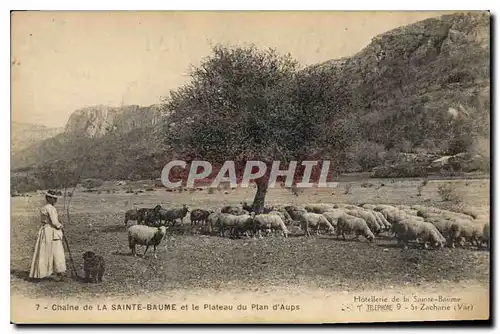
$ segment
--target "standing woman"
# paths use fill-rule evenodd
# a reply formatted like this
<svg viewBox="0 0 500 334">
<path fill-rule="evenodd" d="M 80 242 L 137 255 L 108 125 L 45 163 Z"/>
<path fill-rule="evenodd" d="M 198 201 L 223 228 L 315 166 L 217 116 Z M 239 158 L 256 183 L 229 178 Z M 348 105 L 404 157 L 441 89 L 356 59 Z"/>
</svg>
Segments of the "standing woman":
<svg viewBox="0 0 500 334">
<path fill-rule="evenodd" d="M 66 263 L 62 237 L 63 238 L 62 224 L 59 222 L 57 210 L 54 206 L 58 198 L 56 192 L 52 190 L 48 190 L 45 194 L 46 204 L 41 210 L 41 226 L 38 233 L 30 271 L 29 277 L 33 279 L 39 279 L 48 277 L 55 273 L 56 275 L 55 279 L 58 281 L 62 279 L 63 275 L 66 271 Z"/>
</svg>

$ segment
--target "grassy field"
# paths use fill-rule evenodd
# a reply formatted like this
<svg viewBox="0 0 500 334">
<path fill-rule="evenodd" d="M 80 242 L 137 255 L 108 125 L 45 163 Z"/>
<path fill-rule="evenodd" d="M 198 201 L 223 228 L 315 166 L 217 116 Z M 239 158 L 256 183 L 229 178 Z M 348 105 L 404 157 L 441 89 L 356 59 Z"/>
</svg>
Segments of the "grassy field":
<svg viewBox="0 0 500 334">
<path fill-rule="evenodd" d="M 107 266 L 103 284 L 87 284 L 70 279 L 61 283 L 45 281 L 36 284 L 26 281 L 39 223 L 38 209 L 45 203 L 42 194 L 33 194 L 29 197 L 13 197 L 11 203 L 11 292 L 33 297 L 126 296 L 177 290 L 206 288 L 225 290 L 232 288 L 253 291 L 271 291 L 276 287 L 286 285 L 310 286 L 335 291 L 347 291 L 367 289 L 388 289 L 404 286 L 431 286 L 438 284 L 489 285 L 489 252 L 472 248 L 425 250 L 417 248 L 401 249 L 391 238 L 382 236 L 372 244 L 361 241 L 342 241 L 330 236 L 296 237 L 267 237 L 261 240 L 224 238 L 188 233 L 184 235 L 170 234 L 167 240 L 160 246 L 156 260 L 149 251 L 145 258 L 130 256 L 127 240 L 127 229 L 124 223 L 124 211 L 134 207 L 152 207 L 157 204 L 167 207 L 187 205 L 191 208 L 215 208 L 252 200 L 255 192 L 253 188 L 228 190 L 210 194 L 206 191 L 174 193 L 161 188 L 137 194 L 124 192 L 130 186 L 136 189 L 145 188 L 144 182 L 138 182 L 121 187 L 111 183 L 104 184 L 100 193 L 87 193 L 77 188 L 71 203 L 71 221 L 69 225 L 61 201 L 57 205 L 78 271 L 82 275 L 82 254 L 89 249 L 104 256 Z M 418 191 L 422 180 L 379 180 L 369 179 L 343 182 L 335 189 L 306 189 L 298 196 L 283 188 L 269 189 L 267 204 L 302 204 L 316 202 L 349 203 L 419 204 L 452 209 L 462 205 L 489 214 L 490 179 L 450 180 L 431 180 Z M 460 203 L 443 201 L 438 193 L 438 186 L 444 183 L 450 183 L 455 192 L 460 195 Z"/>
</svg>

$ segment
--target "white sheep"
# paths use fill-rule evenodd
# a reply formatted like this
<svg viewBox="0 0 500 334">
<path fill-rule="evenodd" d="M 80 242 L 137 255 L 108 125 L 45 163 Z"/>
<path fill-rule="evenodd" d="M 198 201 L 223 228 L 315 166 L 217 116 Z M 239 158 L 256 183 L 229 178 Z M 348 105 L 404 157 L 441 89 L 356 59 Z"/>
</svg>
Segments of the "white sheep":
<svg viewBox="0 0 500 334">
<path fill-rule="evenodd" d="M 352 216 L 359 217 L 357 218 L 362 218 L 367 224 L 371 231 L 375 234 L 377 234 L 381 232 L 383 228 L 382 227 L 377 221 L 376 217 L 370 212 L 365 210 L 361 208 L 351 210 L 347 210 L 346 213 Z"/>
<path fill-rule="evenodd" d="M 434 225 L 428 222 L 416 220 L 406 219 L 399 222 L 393 226 L 396 237 L 399 243 L 403 242 L 406 248 L 409 241 L 414 240 L 419 242 L 423 242 L 426 249 L 429 247 L 429 243 L 432 243 L 433 247 L 437 248 L 440 247 L 444 247 L 446 240 Z"/>
<path fill-rule="evenodd" d="M 321 214 L 325 212 L 333 209 L 335 207 L 331 204 L 320 203 L 316 203 L 314 204 L 309 204 L 305 206 L 305 210 L 311 213 Z"/>
<path fill-rule="evenodd" d="M 355 238 L 359 240 L 359 235 L 363 236 L 370 242 L 374 241 L 375 236 L 369 228 L 365 220 L 361 218 L 355 217 L 347 214 L 339 217 L 337 228 L 337 239 L 341 234 L 346 241 L 346 235 L 354 234 Z"/>
<path fill-rule="evenodd" d="M 153 253 L 153 257 L 157 259 L 156 252 L 156 248 L 161 242 L 164 238 L 166 234 L 166 226 L 152 227 L 144 225 L 132 225 L 128 230 L 128 238 L 129 246 L 132 252 L 133 256 L 136 256 L 135 247 L 137 245 L 145 245 L 146 247 L 143 255 L 144 257 L 148 249 L 152 244 L 154 248 Z"/>
<path fill-rule="evenodd" d="M 280 230 L 282 231 L 284 237 L 287 238 L 289 233 L 289 231 L 281 217 L 279 215 L 270 213 L 268 214 L 263 214 L 255 215 L 254 219 L 256 227 L 259 232 L 259 237 L 261 229 L 270 229 L 275 231 Z"/>
<path fill-rule="evenodd" d="M 335 229 L 338 224 L 338 219 L 343 216 L 346 215 L 346 210 L 342 209 L 333 209 L 333 210 L 323 213 L 323 217 L 324 216 Z"/>
<path fill-rule="evenodd" d="M 306 236 L 310 236 L 309 227 L 316 227 L 317 234 L 319 235 L 319 231 L 321 227 L 325 227 L 327 229 L 332 233 L 336 230 L 329 221 L 322 214 L 310 213 L 305 213 L 300 215 L 299 219 L 302 228 L 305 232 Z"/>
</svg>

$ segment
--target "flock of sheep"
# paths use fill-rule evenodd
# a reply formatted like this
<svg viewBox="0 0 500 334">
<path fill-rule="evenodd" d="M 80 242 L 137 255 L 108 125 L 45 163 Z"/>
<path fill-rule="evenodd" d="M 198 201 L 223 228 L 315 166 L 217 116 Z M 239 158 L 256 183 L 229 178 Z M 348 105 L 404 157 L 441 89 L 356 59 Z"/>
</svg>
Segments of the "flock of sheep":
<svg viewBox="0 0 500 334">
<path fill-rule="evenodd" d="M 310 204 L 300 207 L 292 205 L 280 205 L 264 208 L 263 213 L 255 213 L 252 207 L 245 202 L 238 206 L 225 206 L 219 210 L 189 209 L 185 204 L 181 208 L 163 209 L 159 204 L 154 208 L 131 209 L 125 213 L 125 226 L 131 219 L 138 222 L 129 228 L 129 245 L 134 255 L 136 245 L 145 245 L 147 250 L 152 244 L 156 258 L 156 248 L 166 235 L 167 226 L 174 226 L 178 220 L 182 223 L 189 213 L 191 225 L 202 225 L 209 233 L 216 232 L 222 237 L 228 234 L 232 237 L 250 236 L 262 238 L 262 232 L 269 234 L 279 232 L 286 238 L 290 234 L 290 230 L 299 231 L 309 237 L 312 229 L 316 234 L 325 233 L 334 234 L 338 237 L 354 236 L 358 241 L 361 235 L 370 242 L 383 233 L 396 239 L 398 244 L 403 244 L 405 248 L 412 242 L 423 244 L 424 248 L 439 248 L 447 246 L 454 248 L 457 243 L 462 246 L 469 245 L 489 248 L 490 240 L 490 231 L 489 218 L 473 213 L 464 213 L 417 205 L 409 206 L 405 205 L 347 204 L 328 204 L 324 203 Z"/>
</svg>

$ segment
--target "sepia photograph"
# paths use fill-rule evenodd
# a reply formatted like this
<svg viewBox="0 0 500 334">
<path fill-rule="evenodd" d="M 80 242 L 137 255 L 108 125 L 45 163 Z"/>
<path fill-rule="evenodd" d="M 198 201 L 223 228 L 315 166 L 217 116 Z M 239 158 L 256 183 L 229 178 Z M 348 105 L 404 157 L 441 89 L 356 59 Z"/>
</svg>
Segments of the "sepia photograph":
<svg viewBox="0 0 500 334">
<path fill-rule="evenodd" d="M 10 322 L 16 324 L 319 324 L 476 321 L 490 321 L 490 218 L 491 12 L 485 11 L 11 11 L 10 210 Z"/>
</svg>

